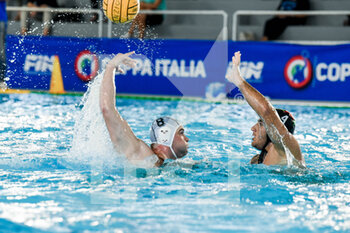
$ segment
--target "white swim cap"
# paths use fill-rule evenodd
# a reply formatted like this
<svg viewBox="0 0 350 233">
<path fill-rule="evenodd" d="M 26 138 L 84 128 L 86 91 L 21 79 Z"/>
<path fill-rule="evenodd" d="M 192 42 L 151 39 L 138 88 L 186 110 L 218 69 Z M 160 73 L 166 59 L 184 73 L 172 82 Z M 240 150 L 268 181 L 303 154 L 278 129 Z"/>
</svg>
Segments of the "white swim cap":
<svg viewBox="0 0 350 233">
<path fill-rule="evenodd" d="M 176 158 L 177 160 L 177 157 L 172 147 L 172 145 L 176 131 L 181 126 L 176 120 L 169 117 L 163 117 L 156 119 L 152 124 L 150 132 L 150 136 L 151 142 L 170 147 L 171 150 L 173 154 Z"/>
</svg>

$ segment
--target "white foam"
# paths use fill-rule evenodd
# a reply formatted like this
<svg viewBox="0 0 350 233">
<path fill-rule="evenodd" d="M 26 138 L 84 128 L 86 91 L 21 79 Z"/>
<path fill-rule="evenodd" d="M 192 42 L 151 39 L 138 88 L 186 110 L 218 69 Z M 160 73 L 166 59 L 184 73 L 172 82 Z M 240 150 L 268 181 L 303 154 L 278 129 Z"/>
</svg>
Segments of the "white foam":
<svg viewBox="0 0 350 233">
<path fill-rule="evenodd" d="M 302 168 L 307 166 L 302 162 L 299 162 L 294 156 L 289 149 L 285 144 L 283 140 L 283 136 L 278 132 L 277 128 L 273 125 L 272 126 L 270 129 L 273 131 L 270 133 L 277 135 L 277 136 L 284 148 L 286 156 L 287 162 L 287 166 L 290 167 L 295 166 L 302 167 Z M 268 129 L 267 127 L 264 128 Z"/>
<path fill-rule="evenodd" d="M 87 92 L 85 93 L 81 103 L 83 107 L 77 115 L 75 122 L 74 133 L 72 145 L 70 152 L 70 158 L 73 162 L 87 165 L 96 166 L 102 165 L 112 166 L 124 164 L 124 157 L 118 155 L 114 149 L 99 106 L 100 86 L 104 73 L 101 73 L 90 83 Z"/>
</svg>

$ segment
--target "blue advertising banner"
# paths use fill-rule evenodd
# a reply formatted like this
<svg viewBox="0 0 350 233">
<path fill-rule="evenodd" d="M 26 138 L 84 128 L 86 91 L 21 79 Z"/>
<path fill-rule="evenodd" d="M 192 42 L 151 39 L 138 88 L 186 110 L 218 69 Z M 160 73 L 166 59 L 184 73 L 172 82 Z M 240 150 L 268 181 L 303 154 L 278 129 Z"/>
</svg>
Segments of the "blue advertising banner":
<svg viewBox="0 0 350 233">
<path fill-rule="evenodd" d="M 54 60 L 56 56 L 59 58 L 64 87 L 67 92 L 86 92 L 88 81 L 101 71 L 114 54 L 121 52 L 136 51 L 137 55 L 133 57 L 138 61 L 137 67 L 127 71 L 125 75 L 116 75 L 117 93 L 124 94 L 183 96 L 201 97 L 205 95 L 206 86 L 217 80 L 223 81 L 228 58 L 219 53 L 227 54 L 227 43 L 221 42 L 215 44 L 216 52 L 211 55 L 210 51 L 213 47 L 214 41 L 198 41 L 192 42 L 171 40 L 167 41 L 156 40 L 152 41 L 109 39 L 87 39 L 65 38 L 23 37 L 10 36 L 8 40 L 9 80 L 9 86 L 14 89 L 47 90 L 49 89 Z"/>
<path fill-rule="evenodd" d="M 244 78 L 265 95 L 274 99 L 333 101 L 350 101 L 350 96 L 347 91 L 350 86 L 350 45 L 326 46 L 306 46 L 275 43 L 251 42 L 174 40 L 151 40 L 147 41 L 118 39 L 89 39 L 49 37 L 30 37 L 8 36 L 7 47 L 9 87 L 15 89 L 25 89 L 43 91 L 49 91 L 55 61 L 59 60 L 65 92 L 86 92 L 88 81 L 102 71 L 109 60 L 118 52 L 137 51 L 134 57 L 139 63 L 134 69 L 128 70 L 125 75 L 116 75 L 117 93 L 125 94 L 175 96 L 220 98 L 228 96 L 233 98 L 238 94 L 238 90 L 224 79 L 230 68 L 230 58 L 235 51 L 241 51 L 242 55 L 241 71 Z"/>
<path fill-rule="evenodd" d="M 229 43 L 229 51 L 239 50 L 243 52 L 241 70 L 243 76 L 256 88 L 265 95 L 273 99 L 307 100 L 330 101 L 350 101 L 350 93 L 349 95 L 350 81 L 350 45 L 324 46 L 309 46 L 259 42 L 251 43 Z"/>
</svg>

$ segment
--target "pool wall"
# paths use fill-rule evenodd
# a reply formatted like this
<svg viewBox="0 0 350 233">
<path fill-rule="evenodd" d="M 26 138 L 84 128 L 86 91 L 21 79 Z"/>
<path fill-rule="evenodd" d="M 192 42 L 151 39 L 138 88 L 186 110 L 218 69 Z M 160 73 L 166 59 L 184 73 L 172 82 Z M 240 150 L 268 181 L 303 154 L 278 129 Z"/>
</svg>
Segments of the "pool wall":
<svg viewBox="0 0 350 233">
<path fill-rule="evenodd" d="M 135 50 L 138 55 L 133 57 L 139 61 L 137 68 L 127 71 L 126 75 L 120 75 L 116 76 L 117 93 L 121 94 L 134 95 L 202 97 L 215 98 L 219 97 L 242 98 L 236 88 L 225 80 L 225 76 L 230 70 L 230 59 L 235 51 L 242 51 L 241 73 L 255 88 L 272 99 L 278 99 L 316 101 L 350 101 L 350 96 L 348 92 L 350 85 L 350 45 L 320 46 L 297 45 L 277 43 L 189 40 L 155 40 L 95 39 L 60 37 L 7 36 L 8 82 L 10 89 L 15 89 L 59 93 L 86 92 L 88 81 L 102 71 L 112 54 Z"/>
</svg>

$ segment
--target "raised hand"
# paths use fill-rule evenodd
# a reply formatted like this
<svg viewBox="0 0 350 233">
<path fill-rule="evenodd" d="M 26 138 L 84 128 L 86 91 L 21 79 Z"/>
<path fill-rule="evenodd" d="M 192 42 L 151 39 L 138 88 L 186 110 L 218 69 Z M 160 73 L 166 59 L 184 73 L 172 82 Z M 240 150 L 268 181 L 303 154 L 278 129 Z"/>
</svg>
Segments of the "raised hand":
<svg viewBox="0 0 350 233">
<path fill-rule="evenodd" d="M 241 60 L 241 54 L 238 50 L 238 52 L 235 52 L 234 56 L 232 58 L 232 72 L 226 76 L 226 79 L 230 82 L 234 84 L 238 87 L 242 84 L 244 80 L 241 76 L 240 72 L 239 67 Z"/>
<path fill-rule="evenodd" d="M 131 68 L 135 67 L 137 62 L 137 61 L 129 57 L 135 53 L 134 51 L 133 51 L 128 53 L 122 54 L 124 53 L 119 53 L 111 60 L 109 62 L 107 66 L 113 68 L 117 68 L 119 72 L 124 73 L 124 72 L 120 67 L 121 64 L 123 64 Z"/>
</svg>

